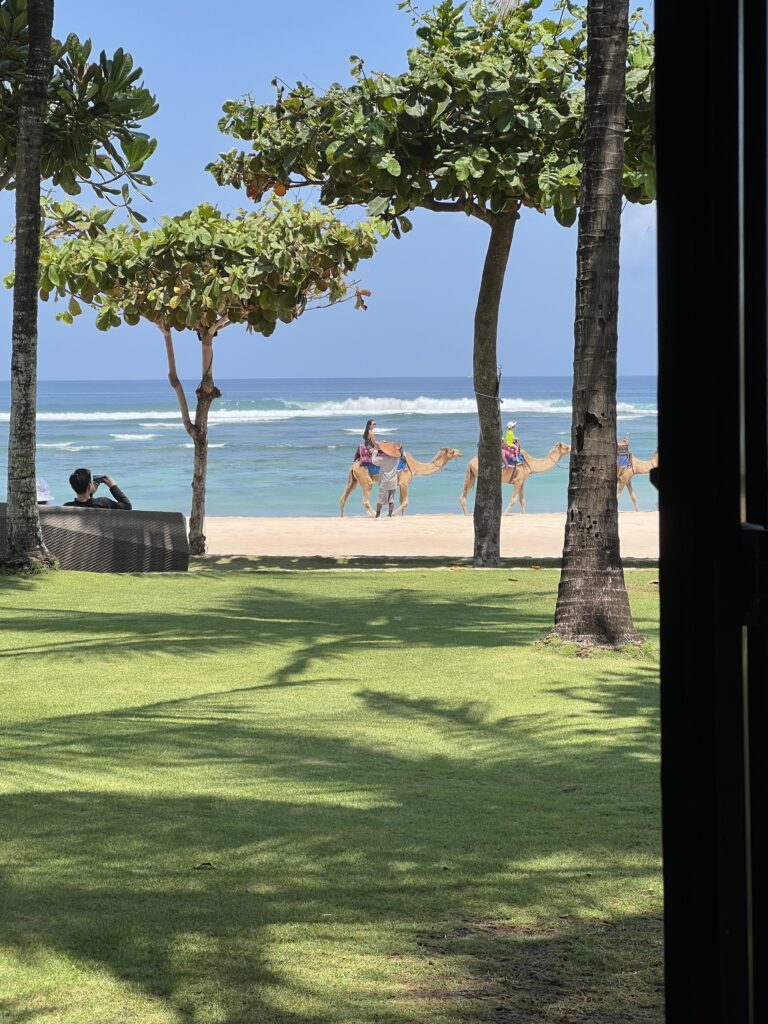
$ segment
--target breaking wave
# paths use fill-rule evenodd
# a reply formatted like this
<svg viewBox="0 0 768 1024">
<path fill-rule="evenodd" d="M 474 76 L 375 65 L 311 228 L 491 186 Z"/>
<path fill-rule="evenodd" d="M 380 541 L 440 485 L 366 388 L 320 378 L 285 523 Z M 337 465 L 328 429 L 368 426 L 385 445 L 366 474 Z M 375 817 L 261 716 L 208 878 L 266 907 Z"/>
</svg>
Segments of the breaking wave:
<svg viewBox="0 0 768 1024">
<path fill-rule="evenodd" d="M 362 396 L 339 401 L 291 403 L 275 399 L 227 404 L 212 408 L 209 419 L 211 425 L 262 423 L 299 419 L 312 419 L 355 416 L 365 419 L 375 416 L 413 416 L 476 415 L 476 403 L 473 397 L 444 399 L 421 396 L 413 399 Z M 178 410 L 104 410 L 83 412 L 77 411 L 38 412 L 38 420 L 44 422 L 133 422 L 150 429 L 162 427 L 177 428 L 182 426 Z M 572 407 L 568 401 L 560 399 L 532 399 L 514 397 L 501 399 L 501 414 L 538 414 L 570 416 Z M 620 402 L 617 407 L 618 416 L 625 419 L 657 416 L 656 407 Z M 9 412 L 0 412 L 0 421 L 9 421 Z"/>
<path fill-rule="evenodd" d="M 152 440 L 160 436 L 156 434 L 111 434 L 109 435 L 113 440 L 122 441 L 145 441 Z"/>
</svg>

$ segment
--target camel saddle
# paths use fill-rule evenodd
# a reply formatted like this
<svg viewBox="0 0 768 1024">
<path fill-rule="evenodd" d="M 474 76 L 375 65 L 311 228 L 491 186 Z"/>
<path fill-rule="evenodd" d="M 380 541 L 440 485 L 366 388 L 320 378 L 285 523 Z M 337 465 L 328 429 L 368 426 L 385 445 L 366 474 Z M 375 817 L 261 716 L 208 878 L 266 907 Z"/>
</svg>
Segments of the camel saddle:
<svg viewBox="0 0 768 1024">
<path fill-rule="evenodd" d="M 386 455 L 396 458 L 400 457 L 400 447 L 393 442 L 383 441 L 379 443 L 379 449 Z"/>
</svg>

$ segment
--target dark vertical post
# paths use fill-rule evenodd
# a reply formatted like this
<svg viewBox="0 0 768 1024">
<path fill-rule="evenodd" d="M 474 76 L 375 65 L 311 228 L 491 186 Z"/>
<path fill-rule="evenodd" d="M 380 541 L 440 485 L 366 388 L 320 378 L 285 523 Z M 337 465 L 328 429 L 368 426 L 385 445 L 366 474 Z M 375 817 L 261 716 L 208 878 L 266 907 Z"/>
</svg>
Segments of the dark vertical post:
<svg viewBox="0 0 768 1024">
<path fill-rule="evenodd" d="M 744 276 L 740 147 L 741 4 L 703 0 L 696 13 L 696 46 L 691 45 L 690 7 L 669 1 L 656 6 L 657 68 L 659 303 L 659 418 L 661 541 L 661 686 L 667 1021 L 741 1024 L 754 1020 L 752 1003 L 750 853 L 745 637 L 742 600 L 742 525 L 745 515 L 742 377 L 744 362 Z M 706 505 L 693 505 L 685 469 L 693 445 L 717 458 L 717 487 L 705 494 Z M 693 158 L 699 171 L 692 204 L 690 171 Z M 681 85 L 697 95 L 695 102 L 682 102 Z"/>
<path fill-rule="evenodd" d="M 768 790 L 768 747 L 764 730 L 768 719 L 768 569 L 766 547 L 768 520 L 768 223 L 768 6 L 764 0 L 749 5 L 743 33 L 743 154 L 744 308 L 745 445 L 745 516 L 750 526 L 745 535 L 746 614 L 748 627 L 747 650 L 747 698 L 750 790 L 753 795 L 750 812 L 752 906 L 759 907 L 767 905 L 766 867 L 768 860 L 766 797 Z M 765 966 L 768 961 L 768 931 L 764 913 L 752 914 L 752 956 L 755 969 L 753 1020 L 768 1021 L 768 985 L 765 978 Z"/>
</svg>

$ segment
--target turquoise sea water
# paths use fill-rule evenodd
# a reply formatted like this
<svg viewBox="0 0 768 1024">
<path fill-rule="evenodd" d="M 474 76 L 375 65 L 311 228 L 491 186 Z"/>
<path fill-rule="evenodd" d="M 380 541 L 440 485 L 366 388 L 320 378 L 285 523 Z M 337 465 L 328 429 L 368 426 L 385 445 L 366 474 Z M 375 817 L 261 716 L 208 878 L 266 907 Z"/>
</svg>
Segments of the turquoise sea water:
<svg viewBox="0 0 768 1024">
<path fill-rule="evenodd" d="M 207 504 L 208 515 L 335 516 L 354 452 L 367 418 L 376 418 L 379 437 L 402 440 L 407 450 L 425 462 L 443 445 L 461 449 L 465 455 L 439 473 L 413 483 L 410 513 L 458 513 L 466 463 L 477 450 L 477 420 L 471 380 L 463 378 L 219 380 L 223 397 L 212 406 Z M 182 426 L 176 401 L 167 381 L 40 382 L 38 397 L 38 473 L 46 479 L 57 503 L 70 499 L 67 477 L 78 465 L 115 477 L 137 508 L 189 511 L 193 447 Z M 558 440 L 570 441 L 570 377 L 517 377 L 502 380 L 502 420 L 514 419 L 524 448 L 537 457 L 545 455 Z M 634 454 L 648 459 L 657 445 L 656 377 L 625 377 L 619 381 L 619 434 L 628 434 Z M 532 478 L 526 486 L 527 512 L 563 511 L 567 505 L 567 458 L 557 468 Z M 10 385 L 0 384 L 0 442 L 4 450 L 0 469 L 4 474 Z M 657 497 L 646 476 L 636 479 L 636 492 L 642 509 L 655 509 Z M 358 490 L 349 499 L 347 515 L 362 512 Z M 624 494 L 619 507 L 631 510 L 629 498 Z M 188 394 L 194 401 L 194 383 L 187 383 Z"/>
</svg>

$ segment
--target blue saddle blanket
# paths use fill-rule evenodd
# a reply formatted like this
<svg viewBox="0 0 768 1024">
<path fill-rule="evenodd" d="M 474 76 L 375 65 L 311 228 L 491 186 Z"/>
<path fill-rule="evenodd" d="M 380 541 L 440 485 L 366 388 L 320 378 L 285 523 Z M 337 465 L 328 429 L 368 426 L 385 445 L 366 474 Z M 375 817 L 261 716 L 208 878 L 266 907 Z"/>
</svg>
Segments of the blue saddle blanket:
<svg viewBox="0 0 768 1024">
<path fill-rule="evenodd" d="M 617 466 L 619 469 L 628 468 L 630 464 L 630 455 L 622 453 L 617 456 Z"/>
<path fill-rule="evenodd" d="M 372 464 L 368 464 L 367 468 L 371 477 L 379 476 L 380 471 L 380 467 Z M 404 458 L 401 457 L 398 464 L 397 471 L 399 472 L 407 468 L 407 464 Z"/>
</svg>

